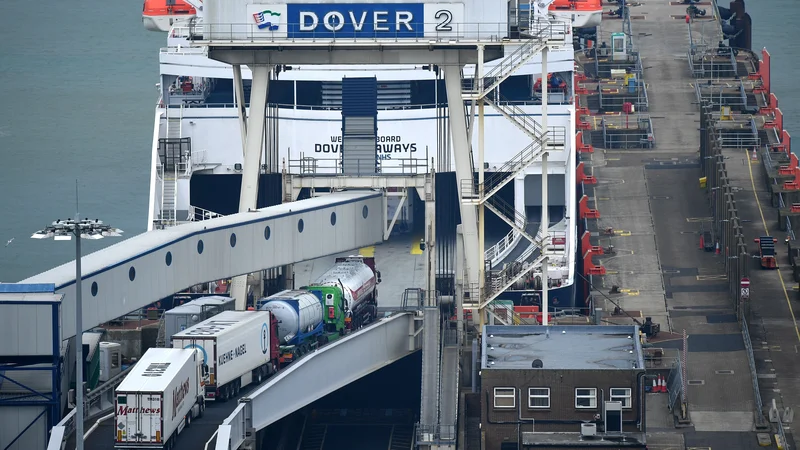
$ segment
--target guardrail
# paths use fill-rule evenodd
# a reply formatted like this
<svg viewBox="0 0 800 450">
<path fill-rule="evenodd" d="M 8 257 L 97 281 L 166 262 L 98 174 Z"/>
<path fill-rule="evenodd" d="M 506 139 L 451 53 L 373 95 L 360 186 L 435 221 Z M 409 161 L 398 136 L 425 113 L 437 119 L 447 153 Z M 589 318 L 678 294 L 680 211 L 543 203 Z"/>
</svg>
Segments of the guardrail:
<svg viewBox="0 0 800 450">
<path fill-rule="evenodd" d="M 749 366 L 757 412 L 759 415 L 759 419 L 763 420 L 763 404 L 760 391 L 752 344 L 750 337 L 749 330 L 746 317 L 740 321 L 743 339 L 747 352 Z"/>
<path fill-rule="evenodd" d="M 84 421 L 89 421 L 102 415 L 113 409 L 114 405 L 114 400 L 113 395 L 116 388 L 124 379 L 133 365 L 110 379 L 99 387 L 85 395 L 84 400 Z M 63 447 L 75 431 L 75 425 L 77 409 L 73 409 L 56 425 L 51 429 L 48 443 L 47 450 L 62 450 Z"/>
<path fill-rule="evenodd" d="M 188 40 L 213 43 L 344 43 L 384 43 L 412 44 L 447 43 L 509 42 L 508 37 L 511 33 L 507 22 L 492 23 L 480 22 L 441 23 L 443 22 L 409 24 L 417 29 L 436 30 L 432 32 L 427 30 L 422 37 L 416 32 L 399 26 L 390 31 L 372 30 L 374 31 L 334 30 L 324 27 L 307 30 L 306 24 L 298 23 L 278 24 L 274 30 L 269 30 L 256 23 L 206 23 L 188 27 Z M 527 26 L 519 40 L 529 40 L 535 38 L 550 40 L 562 40 L 571 44 L 571 22 L 556 20 L 537 20 L 526 23 Z"/>
</svg>

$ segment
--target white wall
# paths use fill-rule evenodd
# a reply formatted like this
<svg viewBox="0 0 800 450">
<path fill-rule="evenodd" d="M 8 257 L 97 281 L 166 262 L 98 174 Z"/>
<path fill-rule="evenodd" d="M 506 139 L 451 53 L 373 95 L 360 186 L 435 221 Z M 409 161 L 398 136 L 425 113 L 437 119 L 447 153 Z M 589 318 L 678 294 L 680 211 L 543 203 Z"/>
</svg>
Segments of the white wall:
<svg viewBox="0 0 800 450">
<path fill-rule="evenodd" d="M 284 158 L 297 159 L 304 157 L 318 158 L 318 168 L 327 165 L 330 174 L 334 166 L 333 159 L 338 156 L 338 138 L 341 134 L 341 112 L 280 109 L 279 144 L 281 162 Z M 192 138 L 193 163 L 198 164 L 219 164 L 213 173 L 232 173 L 232 165 L 242 162 L 241 141 L 235 110 L 219 108 L 193 108 L 185 110 L 183 128 L 185 135 Z M 428 150 L 427 158 L 436 157 L 436 121 L 433 110 L 379 111 L 378 135 L 389 142 L 380 142 L 384 149 L 389 148 L 397 151 L 383 153 L 382 167 L 385 173 L 399 172 L 402 163 L 398 158 L 425 158 Z M 491 168 L 501 166 L 530 143 L 530 138 L 507 119 L 488 107 L 485 122 L 485 160 Z M 549 105 L 549 126 L 564 126 L 567 137 L 575 136 L 569 130 L 569 112 L 572 107 L 567 105 Z M 559 167 L 558 161 L 565 162 L 568 156 L 568 152 L 550 153 L 550 166 Z M 537 114 L 541 107 L 533 105 L 521 107 L 528 113 Z M 477 149 L 478 137 L 476 131 L 473 135 L 473 146 Z M 568 150 L 574 147 L 568 138 Z"/>
<path fill-rule="evenodd" d="M 347 18 L 347 12 L 358 9 L 337 7 L 335 2 L 322 2 L 318 0 L 263 1 L 253 0 L 206 0 L 204 4 L 204 34 L 212 39 L 248 39 L 253 37 L 269 39 L 274 38 L 279 39 L 288 37 L 286 24 L 296 24 L 300 20 L 286 8 L 290 4 L 309 4 L 308 10 L 318 12 L 320 25 L 316 30 L 322 30 L 323 16 L 327 11 L 342 11 Z M 465 0 L 461 2 L 385 0 L 375 10 L 391 9 L 391 4 L 412 5 L 422 3 L 424 6 L 423 17 L 413 17 L 413 23 L 425 22 L 424 35 L 437 37 L 452 36 L 477 36 L 501 38 L 505 36 L 507 27 L 507 9 L 505 1 Z M 271 18 L 277 28 L 273 30 L 259 29 L 252 14 L 267 10 L 280 14 Z M 436 29 L 435 23 L 441 23 L 435 16 L 436 12 L 445 8 L 451 12 L 450 31 L 443 31 L 443 28 Z M 355 4 L 376 5 L 375 1 L 359 1 L 355 0 L 347 3 Z M 389 39 L 395 28 L 391 19 L 389 32 L 380 34 Z M 313 38 L 315 34 L 309 33 L 300 36 Z M 317 6 L 322 3 L 331 5 L 327 8 Z M 363 31 L 371 31 L 372 27 L 366 26 Z M 367 37 L 372 37 L 373 33 L 365 33 Z M 411 10 L 416 9 L 407 7 L 402 10 Z M 372 13 L 367 22 L 372 22 Z M 355 17 L 360 17 L 358 10 Z"/>
<path fill-rule="evenodd" d="M 292 71 L 283 72 L 278 76 L 282 80 L 309 80 L 313 81 L 328 80 L 340 80 L 345 77 L 366 77 L 375 76 L 381 81 L 419 79 L 434 80 L 435 74 L 431 71 L 422 69 L 422 65 L 343 66 L 339 65 L 292 65 Z M 160 52 L 160 69 L 162 74 L 180 76 L 188 76 L 233 79 L 233 74 L 231 66 L 220 62 L 208 59 L 204 53 L 198 53 L 197 49 L 174 48 Z M 548 59 L 548 72 L 570 72 L 574 70 L 574 52 L 570 49 L 551 50 Z M 515 75 L 534 74 L 541 74 L 541 55 L 537 54 L 515 72 Z M 464 78 L 473 78 L 475 69 L 473 65 L 467 65 L 464 69 Z M 484 64 L 486 72 L 504 60 L 500 59 Z M 504 54 L 509 55 L 517 49 L 517 45 L 506 45 Z M 252 79 L 251 71 L 245 66 L 242 71 L 243 79 Z"/>
</svg>

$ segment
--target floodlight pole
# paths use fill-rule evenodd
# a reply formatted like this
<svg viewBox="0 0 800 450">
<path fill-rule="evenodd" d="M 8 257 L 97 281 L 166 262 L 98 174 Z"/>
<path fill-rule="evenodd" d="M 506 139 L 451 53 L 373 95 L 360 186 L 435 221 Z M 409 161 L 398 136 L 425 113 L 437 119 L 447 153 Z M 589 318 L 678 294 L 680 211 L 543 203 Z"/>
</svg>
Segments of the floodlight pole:
<svg viewBox="0 0 800 450">
<path fill-rule="evenodd" d="M 83 334 L 82 289 L 82 267 L 81 263 L 82 257 L 81 241 L 84 236 L 91 239 L 100 239 L 106 236 L 120 236 L 121 230 L 107 226 L 97 219 L 93 221 L 86 219 L 81 221 L 77 212 L 75 220 L 56 221 L 51 225 L 33 234 L 32 238 L 40 239 L 54 237 L 58 240 L 70 240 L 73 236 L 76 240 L 75 245 L 75 313 L 76 365 L 75 375 L 76 381 L 75 395 L 76 407 L 75 429 L 76 433 L 76 444 L 77 450 L 84 450 L 84 419 L 85 411 L 84 398 L 85 394 L 83 366 L 85 362 L 82 339 Z"/>
<path fill-rule="evenodd" d="M 76 359 L 76 450 L 84 450 L 84 399 L 83 376 L 83 364 L 84 360 L 82 338 L 83 331 L 82 326 L 82 282 L 81 259 L 81 225 L 80 218 L 76 212 L 75 224 L 73 228 L 73 232 L 76 243 L 76 262 L 75 266 L 76 270 L 76 315 L 75 319 L 76 327 L 76 342 L 77 344 Z"/>
</svg>

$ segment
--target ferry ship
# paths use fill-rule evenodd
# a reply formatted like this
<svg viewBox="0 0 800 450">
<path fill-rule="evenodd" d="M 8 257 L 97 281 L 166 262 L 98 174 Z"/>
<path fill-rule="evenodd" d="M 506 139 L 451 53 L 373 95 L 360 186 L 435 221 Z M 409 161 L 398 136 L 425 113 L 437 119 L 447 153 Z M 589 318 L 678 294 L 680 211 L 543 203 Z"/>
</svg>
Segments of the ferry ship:
<svg viewBox="0 0 800 450">
<path fill-rule="evenodd" d="M 378 123 L 377 162 L 379 173 L 413 175 L 437 171 L 437 248 L 442 286 L 453 285 L 447 279 L 455 259 L 455 229 L 458 219 L 458 183 L 454 171 L 443 76 L 435 66 L 277 66 L 269 84 L 266 146 L 277 148 L 278 160 L 264 160 L 260 182 L 258 208 L 289 200 L 281 195 L 283 174 L 328 175 L 341 172 L 341 135 L 343 86 L 348 80 L 373 78 L 378 94 Z M 202 21 L 202 2 L 192 0 L 194 14 L 168 28 L 166 47 L 160 49 L 159 95 L 154 118 L 148 231 L 210 216 L 232 214 L 238 210 L 242 165 L 242 138 L 231 66 L 208 58 L 205 49 L 193 46 L 189 37 Z M 577 204 L 582 193 L 576 180 L 575 113 L 573 101 L 574 53 L 571 48 L 549 52 L 547 81 L 541 83 L 541 55 L 534 55 L 491 94 L 492 102 L 517 115 L 538 121 L 541 116 L 541 89 L 548 89 L 548 128 L 564 142 L 564 150 L 550 152 L 548 163 L 548 212 L 552 246 L 565 250 L 564 257 L 550 259 L 548 272 L 550 305 L 556 309 L 589 309 L 578 268 L 579 233 L 585 231 L 578 219 Z M 485 260 L 490 273 L 518 271 L 538 257 L 538 248 L 507 222 L 524 223 L 529 236 L 541 235 L 542 195 L 541 189 L 542 165 L 538 158 L 495 196 L 510 216 L 504 220 L 487 210 L 484 224 L 486 239 Z M 507 171 L 507 163 L 532 143 L 530 137 L 513 121 L 487 105 L 485 117 L 485 166 L 488 177 Z M 541 272 L 536 269 L 497 299 L 518 305 L 536 305 L 540 302 Z M 394 196 L 388 199 L 389 217 L 398 206 L 402 209 L 394 230 L 411 231 L 422 225 L 423 203 L 414 192 L 403 205 Z M 145 28 L 159 30 L 178 16 L 164 13 L 163 17 L 144 20 Z M 529 4 L 511 0 L 508 7 L 522 17 L 530 12 Z M 245 106 L 249 105 L 250 71 L 242 66 Z M 591 2 L 557 1 L 548 9 L 564 12 L 563 4 L 588 6 Z M 463 72 L 465 86 L 471 85 L 475 68 L 467 65 Z M 486 63 L 487 73 L 503 60 Z M 152 0 L 145 1 L 145 10 L 155 10 Z M 295 200 L 314 194 L 303 190 Z M 591 14 L 580 25 L 593 24 Z M 478 145 L 477 133 L 472 133 L 473 147 Z M 506 55 L 516 51 L 514 46 L 506 46 Z"/>
</svg>

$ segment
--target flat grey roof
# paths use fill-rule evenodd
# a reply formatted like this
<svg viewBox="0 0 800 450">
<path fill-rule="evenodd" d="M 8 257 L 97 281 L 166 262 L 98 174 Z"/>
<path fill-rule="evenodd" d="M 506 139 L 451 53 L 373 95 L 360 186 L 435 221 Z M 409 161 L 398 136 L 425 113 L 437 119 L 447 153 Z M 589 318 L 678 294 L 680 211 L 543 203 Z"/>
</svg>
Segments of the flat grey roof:
<svg viewBox="0 0 800 450">
<path fill-rule="evenodd" d="M 644 369 L 643 353 L 638 336 L 638 326 L 569 326 L 485 326 L 482 344 L 482 369 L 532 369 L 533 360 L 541 360 L 543 369 L 595 370 L 608 369 Z M 546 332 L 549 328 L 549 338 Z"/>
</svg>

